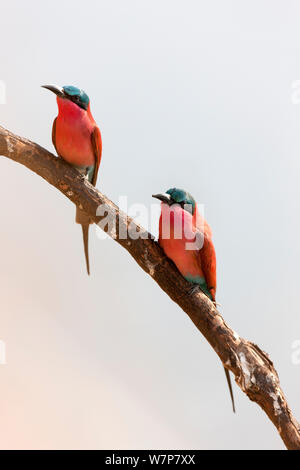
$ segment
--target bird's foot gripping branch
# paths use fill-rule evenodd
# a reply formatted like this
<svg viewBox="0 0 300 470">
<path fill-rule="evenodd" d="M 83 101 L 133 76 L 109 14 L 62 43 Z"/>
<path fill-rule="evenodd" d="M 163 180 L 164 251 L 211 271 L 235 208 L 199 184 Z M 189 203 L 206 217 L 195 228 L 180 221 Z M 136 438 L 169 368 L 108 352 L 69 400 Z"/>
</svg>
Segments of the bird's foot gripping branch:
<svg viewBox="0 0 300 470">
<path fill-rule="evenodd" d="M 136 230 L 144 235 L 135 239 L 119 238 L 119 229 L 108 234 L 126 249 L 142 269 L 152 277 L 166 294 L 186 312 L 200 332 L 204 335 L 221 360 L 224 366 L 234 374 L 236 382 L 247 396 L 261 407 L 276 427 L 287 448 L 300 450 L 300 432 L 299 425 L 292 414 L 280 385 L 277 373 L 272 362 L 266 353 L 262 352 L 259 347 L 248 341 L 241 338 L 228 326 L 211 301 L 200 291 L 191 292 L 190 283 L 183 278 L 148 232 L 136 224 Z M 129 218 L 82 176 L 79 172 L 38 145 L 14 134 L 0 127 L 0 155 L 4 156 L 22 164 L 39 175 L 61 192 L 78 207 L 88 214 L 93 222 L 97 223 L 104 217 L 109 217 L 116 214 L 117 220 L 117 226 L 121 223 L 127 225 L 136 223 Z M 106 204 L 107 212 L 104 216 L 97 215 L 97 207 Z"/>
</svg>

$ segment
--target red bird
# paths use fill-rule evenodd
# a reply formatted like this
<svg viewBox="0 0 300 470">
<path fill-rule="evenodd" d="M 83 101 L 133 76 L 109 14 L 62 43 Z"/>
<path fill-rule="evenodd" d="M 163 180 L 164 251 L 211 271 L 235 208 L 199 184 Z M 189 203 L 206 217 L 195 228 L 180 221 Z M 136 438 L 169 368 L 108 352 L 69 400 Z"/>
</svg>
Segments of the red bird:
<svg viewBox="0 0 300 470">
<path fill-rule="evenodd" d="M 90 106 L 90 100 L 87 94 L 82 90 L 73 86 L 68 86 L 60 87 L 52 85 L 45 85 L 44 88 L 48 89 L 57 95 L 58 115 L 54 121 L 52 131 L 52 141 L 58 155 L 70 164 L 76 168 L 88 178 L 89 182 L 95 186 L 102 155 L 102 143 L 100 131 L 91 113 Z M 87 271 L 90 275 L 88 243 L 89 226 L 92 222 L 87 214 L 77 207 L 76 216 L 76 222 L 82 225 L 82 229 Z"/>
<path fill-rule="evenodd" d="M 189 193 L 184 190 L 176 188 L 170 188 L 166 193 L 154 195 L 153 196 L 161 201 L 161 214 L 159 222 L 159 244 L 163 249 L 166 255 L 173 261 L 184 278 L 195 286 L 199 286 L 202 291 L 214 302 L 216 293 L 216 256 L 214 246 L 212 240 L 212 232 L 210 227 L 198 211 L 197 205 L 194 199 Z M 235 412 L 234 400 L 230 376 L 228 370 L 224 368 L 232 402 L 233 410 Z"/>
</svg>

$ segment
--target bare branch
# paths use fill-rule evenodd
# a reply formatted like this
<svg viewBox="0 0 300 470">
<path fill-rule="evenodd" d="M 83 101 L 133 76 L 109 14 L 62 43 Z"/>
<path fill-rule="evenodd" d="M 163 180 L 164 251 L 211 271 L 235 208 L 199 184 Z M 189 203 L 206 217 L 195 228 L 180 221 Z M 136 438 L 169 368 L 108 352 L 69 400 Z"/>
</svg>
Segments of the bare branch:
<svg viewBox="0 0 300 470">
<path fill-rule="evenodd" d="M 97 224 L 106 216 L 110 218 L 117 217 L 117 226 L 108 230 L 109 235 L 127 250 L 143 270 L 151 276 L 173 301 L 177 303 L 188 315 L 195 325 L 205 337 L 217 354 L 226 368 L 234 374 L 236 382 L 252 401 L 256 402 L 265 412 L 276 427 L 283 441 L 288 449 L 300 450 L 300 429 L 288 406 L 286 399 L 280 386 L 278 375 L 269 357 L 256 345 L 238 336 L 225 322 L 210 300 L 201 292 L 191 293 L 190 285 L 180 274 L 173 263 L 166 257 L 158 245 L 147 231 L 135 223 L 105 196 L 96 189 L 74 169 L 66 163 L 38 145 L 23 138 L 18 137 L 0 126 L 0 154 L 25 166 L 42 177 L 49 183 L 54 186 L 75 204 L 85 210 Z M 120 226 L 127 228 L 129 224 L 143 235 L 137 239 L 120 238 L 119 231 Z M 106 203 L 107 213 L 97 217 L 97 207 Z"/>
</svg>

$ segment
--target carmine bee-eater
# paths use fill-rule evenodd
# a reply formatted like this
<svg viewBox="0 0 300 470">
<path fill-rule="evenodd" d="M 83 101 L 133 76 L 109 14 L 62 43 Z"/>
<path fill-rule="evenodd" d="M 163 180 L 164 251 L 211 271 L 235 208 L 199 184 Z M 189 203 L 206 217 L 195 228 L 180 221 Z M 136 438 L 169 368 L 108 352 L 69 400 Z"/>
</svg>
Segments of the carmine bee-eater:
<svg viewBox="0 0 300 470">
<path fill-rule="evenodd" d="M 215 304 L 216 286 L 216 256 L 214 246 L 212 240 L 212 232 L 210 227 L 199 212 L 194 198 L 189 193 L 184 190 L 176 188 L 171 188 L 165 193 L 152 195 L 161 201 L 161 213 L 159 223 L 159 244 L 163 249 L 166 255 L 173 261 L 184 278 L 196 287 L 197 285 Z M 235 412 L 234 400 L 230 376 L 228 370 L 224 368 L 232 402 L 233 410 Z"/>
<path fill-rule="evenodd" d="M 91 113 L 90 106 L 90 100 L 87 94 L 82 90 L 74 86 L 66 86 L 60 87 L 52 85 L 45 85 L 42 87 L 51 91 L 57 95 L 58 115 L 54 121 L 52 131 L 52 141 L 58 155 L 85 175 L 90 183 L 95 185 L 97 180 L 98 171 L 100 164 L 102 152 L 102 141 L 100 131 Z M 89 226 L 92 222 L 87 214 L 77 207 L 76 216 L 76 222 L 81 224 L 83 236 L 86 265 L 88 274 L 90 274 L 88 243 Z"/>
</svg>

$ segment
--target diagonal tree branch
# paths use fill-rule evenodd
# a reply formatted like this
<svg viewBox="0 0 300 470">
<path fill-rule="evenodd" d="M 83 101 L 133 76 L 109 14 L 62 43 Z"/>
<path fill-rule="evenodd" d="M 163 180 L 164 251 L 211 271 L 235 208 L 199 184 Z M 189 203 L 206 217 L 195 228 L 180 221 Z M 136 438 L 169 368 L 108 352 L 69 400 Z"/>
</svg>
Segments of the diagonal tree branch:
<svg viewBox="0 0 300 470">
<path fill-rule="evenodd" d="M 256 345 L 242 338 L 228 326 L 211 301 L 201 292 L 191 293 L 190 285 L 180 274 L 173 263 L 167 258 L 153 238 L 146 230 L 139 226 L 106 197 L 97 190 L 78 172 L 66 163 L 35 143 L 15 135 L 0 126 L 0 154 L 25 166 L 42 177 L 49 183 L 54 186 L 75 204 L 85 210 L 96 223 L 109 222 L 105 228 L 111 237 L 128 251 L 143 270 L 151 276 L 173 301 L 177 303 L 188 315 L 195 325 L 205 337 L 220 358 L 224 365 L 234 374 L 236 382 L 249 399 L 257 403 L 264 411 L 276 427 L 287 448 L 293 450 L 300 450 L 300 427 L 290 410 L 280 385 L 278 375 L 269 356 Z M 140 233 L 138 239 L 124 238 L 119 237 L 120 229 L 124 231 L 124 227 Z M 99 216 L 99 206 L 105 205 L 106 212 Z M 111 222 L 116 218 L 116 226 Z"/>
</svg>

